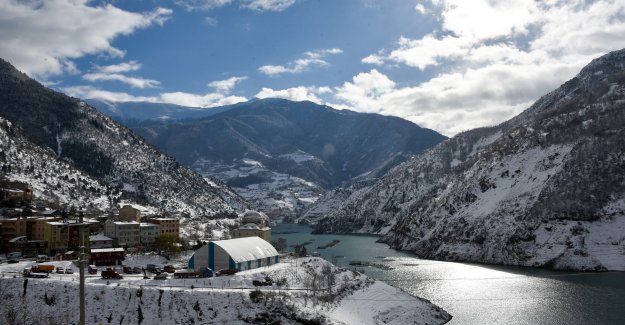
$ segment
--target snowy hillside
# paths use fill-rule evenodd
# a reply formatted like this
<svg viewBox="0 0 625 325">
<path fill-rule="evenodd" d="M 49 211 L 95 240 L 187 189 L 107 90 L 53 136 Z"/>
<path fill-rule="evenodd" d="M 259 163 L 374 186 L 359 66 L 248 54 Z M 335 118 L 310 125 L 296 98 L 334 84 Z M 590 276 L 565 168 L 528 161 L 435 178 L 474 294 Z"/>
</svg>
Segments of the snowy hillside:
<svg viewBox="0 0 625 325">
<path fill-rule="evenodd" d="M 240 160 L 236 160 L 229 164 L 214 163 L 209 161 L 201 160 L 196 161 L 191 167 L 206 177 L 213 177 L 225 181 L 238 194 L 253 206 L 255 210 L 262 211 L 275 221 L 290 220 L 298 216 L 300 211 L 304 210 L 318 199 L 324 191 L 321 187 L 314 183 L 295 176 L 274 171 L 258 161 L 244 158 Z M 286 159 L 295 159 L 299 161 L 308 161 L 309 156 L 294 153 Z"/>
<path fill-rule="evenodd" d="M 451 260 L 538 266 L 561 269 L 602 270 L 625 270 L 625 252 L 625 212 L 623 201 L 625 194 L 625 109 L 625 50 L 613 52 L 593 61 L 576 77 L 542 98 L 520 115 L 495 127 L 478 129 L 462 133 L 395 168 L 371 187 L 354 193 L 338 205 L 324 207 L 330 214 L 318 223 L 317 232 L 368 232 L 385 234 L 383 240 L 394 247 L 413 251 L 421 257 Z"/>
<path fill-rule="evenodd" d="M 338 268 L 319 258 L 306 258 L 279 263 L 270 267 L 240 272 L 233 276 L 193 279 L 142 280 L 142 275 L 125 275 L 123 280 L 105 280 L 97 276 L 88 276 L 86 280 L 86 310 L 88 323 L 123 324 L 335 324 L 445 324 L 451 317 L 448 313 L 427 301 L 410 295 L 398 289 L 354 272 Z M 41 324 L 62 324 L 78 322 L 78 283 L 76 274 L 53 275 L 46 279 L 32 279 L 14 278 L 10 271 L 17 271 L 28 266 L 23 262 L 14 266 L 0 266 L 0 299 L 4 302 L 0 306 L 0 323 Z M 257 287 L 253 285 L 253 280 L 265 283 L 268 279 L 273 284 Z"/>
<path fill-rule="evenodd" d="M 18 71 L 7 62 L 0 60 L 0 115 L 23 130 L 24 134 L 36 144 L 46 148 L 77 168 L 106 184 L 115 191 L 121 193 L 118 199 L 132 201 L 142 205 L 155 207 L 157 210 L 191 216 L 231 214 L 236 210 L 244 210 L 245 203 L 240 197 L 224 184 L 216 180 L 209 183 L 196 173 L 182 166 L 174 159 L 163 154 L 129 130 L 85 103 L 48 89 Z"/>
<path fill-rule="evenodd" d="M 35 201 L 52 205 L 59 208 L 65 205 L 73 205 L 82 207 L 88 210 L 106 210 L 119 193 L 82 172 L 56 156 L 51 150 L 46 150 L 32 143 L 22 134 L 20 129 L 7 120 L 0 118 L 0 165 L 2 172 L 2 177 L 9 181 L 17 181 L 30 184 L 34 192 Z"/>
</svg>

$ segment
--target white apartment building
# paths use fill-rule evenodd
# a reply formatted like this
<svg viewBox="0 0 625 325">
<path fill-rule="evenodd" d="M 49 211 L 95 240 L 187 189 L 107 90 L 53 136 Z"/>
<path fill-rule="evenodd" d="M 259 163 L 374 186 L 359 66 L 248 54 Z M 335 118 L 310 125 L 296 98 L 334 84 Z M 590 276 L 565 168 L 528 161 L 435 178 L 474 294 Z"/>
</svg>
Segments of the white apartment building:
<svg viewBox="0 0 625 325">
<path fill-rule="evenodd" d="M 107 220 L 105 223 L 105 236 L 115 239 L 118 246 L 132 247 L 140 245 L 140 223 L 135 221 L 119 221 Z"/>
<path fill-rule="evenodd" d="M 148 223 L 140 223 L 140 240 L 142 244 L 150 244 L 154 242 L 156 237 L 160 235 L 161 228 L 160 230 L 160 225 L 156 224 Z"/>
</svg>

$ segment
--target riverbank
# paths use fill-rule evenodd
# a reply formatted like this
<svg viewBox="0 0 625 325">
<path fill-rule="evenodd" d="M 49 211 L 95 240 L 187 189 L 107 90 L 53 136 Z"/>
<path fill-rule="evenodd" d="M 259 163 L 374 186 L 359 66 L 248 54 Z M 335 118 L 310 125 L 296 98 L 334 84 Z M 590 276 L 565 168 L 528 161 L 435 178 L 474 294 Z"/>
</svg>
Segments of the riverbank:
<svg viewBox="0 0 625 325">
<path fill-rule="evenodd" d="M 287 230 L 294 232 L 288 235 L 276 235 L 274 239 L 282 237 L 290 244 L 312 240 L 316 242 L 326 242 L 337 238 L 341 242 L 334 247 L 317 252 L 323 257 L 345 268 L 351 268 L 349 261 L 359 261 L 385 265 L 392 269 L 388 270 L 375 267 L 353 267 L 365 272 L 369 276 L 399 288 L 413 295 L 422 297 L 443 308 L 454 316 L 448 324 L 569 324 L 573 325 L 594 324 L 621 324 L 625 319 L 625 311 L 622 307 L 625 296 L 625 272 L 604 272 L 594 273 L 554 271 L 537 268 L 435 261 L 420 259 L 409 253 L 390 249 L 388 245 L 376 242 L 378 237 L 365 236 L 312 234 L 309 227 L 297 225 L 278 225 L 278 231 Z"/>
</svg>

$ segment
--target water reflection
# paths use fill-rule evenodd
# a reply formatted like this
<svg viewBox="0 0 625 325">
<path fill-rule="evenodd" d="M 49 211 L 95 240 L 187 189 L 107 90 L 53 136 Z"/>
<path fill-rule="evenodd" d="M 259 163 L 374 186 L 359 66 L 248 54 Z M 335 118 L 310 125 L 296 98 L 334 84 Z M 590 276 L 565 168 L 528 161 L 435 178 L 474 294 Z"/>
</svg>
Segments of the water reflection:
<svg viewBox="0 0 625 325">
<path fill-rule="evenodd" d="M 350 261 L 360 261 L 389 266 L 385 268 L 374 267 L 357 267 L 367 274 L 411 293 L 427 299 L 444 308 L 454 316 L 450 324 L 625 324 L 625 272 L 599 273 L 559 272 L 519 267 L 492 266 L 423 260 L 416 258 L 409 254 L 389 249 L 387 245 L 376 243 L 374 237 L 341 235 L 310 235 L 310 228 L 296 225 L 280 225 L 274 229 L 273 238 L 286 238 L 289 245 L 314 240 L 306 247 L 309 253 L 316 251 L 323 257 L 345 267 L 351 268 Z M 335 239 L 340 241 L 336 246 L 325 249 L 316 248 Z M 275 232 L 292 232 L 279 235 Z"/>
</svg>

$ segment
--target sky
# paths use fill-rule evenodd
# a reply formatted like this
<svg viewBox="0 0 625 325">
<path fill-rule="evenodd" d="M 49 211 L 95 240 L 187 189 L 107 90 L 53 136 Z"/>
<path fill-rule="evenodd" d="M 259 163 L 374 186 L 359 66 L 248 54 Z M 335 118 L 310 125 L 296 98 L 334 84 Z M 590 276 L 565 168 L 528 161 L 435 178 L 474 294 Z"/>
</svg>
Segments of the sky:
<svg viewBox="0 0 625 325">
<path fill-rule="evenodd" d="M 147 0 L 89 1 L 85 0 L 0 0 L 0 56 L 50 88 L 84 99 L 95 98 L 114 102 L 133 101 L 163 102 L 207 109 L 257 98 L 279 97 L 298 101 L 307 100 L 341 109 L 397 116 L 450 136 L 472 128 L 495 125 L 521 112 L 542 96 L 574 76 L 594 58 L 625 47 L 625 0 L 586 1 L 544 0 L 174 0 L 165 1 Z"/>
</svg>

